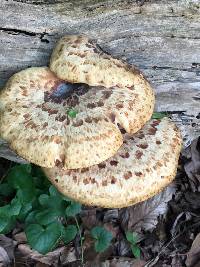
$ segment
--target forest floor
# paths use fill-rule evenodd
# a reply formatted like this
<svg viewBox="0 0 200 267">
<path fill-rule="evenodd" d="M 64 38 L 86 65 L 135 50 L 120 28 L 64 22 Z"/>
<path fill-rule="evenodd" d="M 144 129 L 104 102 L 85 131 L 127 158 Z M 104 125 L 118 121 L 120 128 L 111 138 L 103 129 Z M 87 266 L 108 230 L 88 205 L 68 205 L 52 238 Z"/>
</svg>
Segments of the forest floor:
<svg viewBox="0 0 200 267">
<path fill-rule="evenodd" d="M 176 178 L 172 184 L 166 188 L 163 192 L 144 202 L 127 208 L 119 209 L 105 209 L 94 207 L 83 207 L 79 215 L 80 229 L 84 240 L 81 248 L 79 235 L 71 242 L 67 245 L 59 244 L 57 248 L 45 255 L 43 255 L 30 248 L 26 241 L 26 237 L 23 228 L 23 224 L 18 222 L 12 231 L 5 235 L 0 234 L 0 266 L 14 266 L 18 267 L 29 266 L 43 267 L 50 266 L 56 266 L 119 267 L 196 267 L 200 267 L 200 138 L 194 141 L 190 147 L 183 151 L 180 158 L 178 170 Z M 98 253 L 94 250 L 94 245 L 88 233 L 95 226 L 102 226 L 111 232 L 113 237 L 112 241 L 109 246 L 104 252 Z M 132 254 L 130 243 L 126 240 L 125 235 L 126 231 L 137 233 L 137 246 L 140 250 L 140 257 L 136 259 Z M 5 176 L 12 164 L 9 160 L 1 159 L 0 164 L 0 172 L 1 178 Z M 81 250 L 83 251 L 84 264 L 81 264 L 80 259 Z"/>
</svg>

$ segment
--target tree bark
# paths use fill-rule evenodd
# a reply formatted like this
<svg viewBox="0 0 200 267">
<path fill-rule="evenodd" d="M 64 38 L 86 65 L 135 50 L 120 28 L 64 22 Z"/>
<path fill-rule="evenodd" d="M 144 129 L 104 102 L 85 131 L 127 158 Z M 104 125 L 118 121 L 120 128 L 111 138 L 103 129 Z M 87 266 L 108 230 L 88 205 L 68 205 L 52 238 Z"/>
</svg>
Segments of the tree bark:
<svg viewBox="0 0 200 267">
<path fill-rule="evenodd" d="M 6 81 L 13 73 L 30 66 L 39 66 L 48 65 L 50 55 L 56 41 L 65 34 L 78 34 L 83 33 L 98 41 L 102 48 L 115 56 L 124 59 L 140 68 L 154 87 L 156 94 L 156 111 L 166 111 L 171 114 L 172 119 L 178 124 L 184 137 L 184 143 L 186 147 L 195 138 L 200 135 L 200 4 L 198 0 L 152 0 L 148 1 L 120 0 L 86 0 L 82 1 L 66 0 L 16 0 L 0 1 L 0 57 L 1 61 L 0 70 L 0 87 L 3 87 Z M 3 145 L 0 151 L 0 156 L 10 157 L 9 152 Z M 14 155 L 12 159 L 17 160 Z"/>
</svg>

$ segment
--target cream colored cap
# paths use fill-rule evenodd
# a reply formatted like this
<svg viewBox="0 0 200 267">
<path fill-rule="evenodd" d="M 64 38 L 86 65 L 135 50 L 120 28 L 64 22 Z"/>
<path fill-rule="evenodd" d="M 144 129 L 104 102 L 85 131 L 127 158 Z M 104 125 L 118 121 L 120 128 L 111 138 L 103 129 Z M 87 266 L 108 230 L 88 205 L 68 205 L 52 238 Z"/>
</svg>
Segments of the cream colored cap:
<svg viewBox="0 0 200 267">
<path fill-rule="evenodd" d="M 159 192 L 173 180 L 175 176 L 181 147 L 182 140 L 179 131 L 173 122 L 166 117 L 161 120 L 152 120 L 147 123 L 144 128 L 134 135 L 129 135 L 123 132 L 124 143 L 117 153 L 111 158 L 95 166 L 76 170 L 61 170 L 57 168 L 47 169 L 43 169 L 49 179 L 57 188 L 61 192 L 65 195 L 83 204 L 99 206 L 110 208 L 117 208 L 126 207 L 148 199 Z"/>
<path fill-rule="evenodd" d="M 47 167 L 59 166 L 67 169 L 76 168 L 87 167 L 101 162 L 115 154 L 123 142 L 121 133 L 117 125 L 113 123 L 108 108 L 113 107 L 113 102 L 117 101 L 119 97 L 117 93 L 112 95 L 112 91 L 101 90 L 97 88 L 89 88 L 89 86 L 81 84 L 68 84 L 58 79 L 47 67 L 39 67 L 37 68 L 29 68 L 14 75 L 8 82 L 6 86 L 0 95 L 0 131 L 1 137 L 7 141 L 12 149 L 25 159 L 40 166 Z M 71 117 L 69 112 L 76 113 Z M 127 99 L 126 95 L 123 95 L 125 102 Z"/>
<path fill-rule="evenodd" d="M 98 45 L 87 37 L 82 35 L 70 35 L 62 38 L 57 44 L 52 54 L 50 64 L 50 68 L 59 78 L 72 83 L 84 83 L 93 86 L 103 86 L 116 93 L 119 97 L 115 103 L 115 108 L 113 111 L 113 118 L 129 133 L 135 133 L 150 119 L 153 111 L 155 99 L 153 91 L 150 85 L 139 70 L 123 61 L 116 59 L 102 51 Z M 112 105 L 109 109 L 113 109 Z M 95 101 L 95 96 L 92 100 Z M 126 95 L 126 100 L 124 97 Z"/>
</svg>

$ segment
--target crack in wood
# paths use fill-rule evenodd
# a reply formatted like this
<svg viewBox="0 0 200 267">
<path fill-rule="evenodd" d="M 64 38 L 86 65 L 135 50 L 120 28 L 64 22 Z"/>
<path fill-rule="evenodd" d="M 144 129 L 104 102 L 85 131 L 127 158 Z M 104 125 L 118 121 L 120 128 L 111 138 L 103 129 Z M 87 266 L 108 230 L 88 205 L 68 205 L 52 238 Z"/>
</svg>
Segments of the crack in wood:
<svg viewBox="0 0 200 267">
<path fill-rule="evenodd" d="M 200 97 L 196 96 L 194 96 L 193 99 L 197 101 L 200 101 Z"/>
<path fill-rule="evenodd" d="M 194 62 L 193 64 L 192 62 L 191 67 L 192 68 L 176 68 L 169 66 L 155 66 L 157 65 L 151 66 L 141 66 L 142 69 L 149 69 L 151 68 L 155 70 L 157 69 L 162 70 L 177 70 L 182 71 L 195 72 L 196 74 L 196 70 L 197 72 L 199 67 L 200 69 L 200 66 L 196 67 L 193 67 Z M 199 64 L 198 62 L 197 64 Z"/>
<path fill-rule="evenodd" d="M 35 36 L 38 34 L 36 33 L 27 31 L 19 29 L 12 28 L 8 28 L 0 27 L 0 31 L 8 32 L 9 33 L 15 35 L 21 34 L 29 36 Z"/>
<path fill-rule="evenodd" d="M 196 36 L 181 36 L 170 34 L 172 35 L 166 35 L 165 37 L 173 38 L 180 39 L 196 40 L 200 40 L 200 37 Z"/>
<path fill-rule="evenodd" d="M 26 4 L 39 5 L 43 5 L 41 4 L 45 5 L 58 4 L 64 3 L 67 1 L 65 0 L 47 0 L 49 1 L 45 0 L 34 0 L 36 1 L 32 0 L 13 0 L 13 2 L 17 2 Z"/>
<path fill-rule="evenodd" d="M 40 38 L 41 42 L 49 43 L 49 40 L 44 36 L 49 35 L 46 32 L 38 33 L 22 30 L 21 29 L 9 28 L 0 27 L 0 31 L 2 31 L 12 35 L 19 35 L 32 36 L 32 37 L 37 36 Z"/>
</svg>

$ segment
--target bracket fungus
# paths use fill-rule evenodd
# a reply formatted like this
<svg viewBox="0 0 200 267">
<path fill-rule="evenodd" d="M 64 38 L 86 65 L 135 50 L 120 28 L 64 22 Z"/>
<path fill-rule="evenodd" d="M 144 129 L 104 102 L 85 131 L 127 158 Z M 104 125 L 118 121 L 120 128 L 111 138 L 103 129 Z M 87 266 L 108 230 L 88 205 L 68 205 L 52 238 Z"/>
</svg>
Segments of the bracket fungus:
<svg viewBox="0 0 200 267">
<path fill-rule="evenodd" d="M 19 155 L 31 162 L 49 168 L 56 166 L 66 169 L 71 169 L 87 167 L 100 163 L 114 155 L 123 143 L 122 135 L 119 129 L 119 125 L 129 133 L 137 132 L 152 115 L 154 104 L 154 95 L 152 89 L 140 72 L 120 61 L 104 55 L 98 47 L 87 38 L 82 36 L 71 36 L 62 38 L 56 47 L 51 60 L 51 71 L 46 67 L 36 67 L 27 69 L 15 74 L 10 78 L 0 96 L 0 134 Z M 67 75 L 58 75 L 62 72 Z M 63 69 L 63 65 L 69 67 Z"/>
<path fill-rule="evenodd" d="M 75 200 L 88 205 L 95 205 L 112 208 L 126 207 L 149 198 L 160 191 L 173 180 L 175 176 L 181 145 L 181 136 L 174 123 L 167 118 L 160 120 L 150 120 L 153 111 L 155 99 L 152 88 L 141 72 L 134 67 L 105 53 L 98 45 L 85 36 L 72 35 L 63 37 L 56 46 L 51 57 L 50 67 L 33 67 L 17 73 L 10 78 L 0 94 L 0 134 L 18 154 L 27 160 L 42 167 L 48 178 L 63 194 Z"/>
<path fill-rule="evenodd" d="M 99 164 L 91 167 L 74 170 L 63 170 L 59 168 L 44 169 L 45 173 L 50 180 L 57 188 L 61 192 L 71 198 L 87 205 L 92 205 L 110 208 L 119 208 L 129 206 L 145 200 L 159 192 L 173 180 L 175 176 L 182 142 L 180 133 L 174 123 L 167 118 L 160 120 L 150 120 L 138 133 L 131 135 L 123 132 L 124 143 L 114 156 Z"/>
<path fill-rule="evenodd" d="M 139 70 L 120 60 L 114 58 L 110 55 L 106 53 L 93 41 L 83 35 L 73 35 L 62 37 L 57 44 L 52 54 L 50 62 L 50 69 L 61 79 L 73 83 L 83 83 L 96 88 L 96 92 L 91 97 L 91 102 L 95 100 L 99 91 L 105 90 L 105 94 L 100 98 L 103 102 L 107 98 L 111 98 L 109 107 L 108 108 L 110 114 L 109 115 L 114 122 L 119 124 L 129 133 L 136 133 L 151 117 L 153 111 L 155 99 L 153 91 L 150 85 Z M 103 110 L 104 114 L 106 114 L 108 110 Z M 94 103 L 91 108 L 96 104 Z"/>
</svg>

